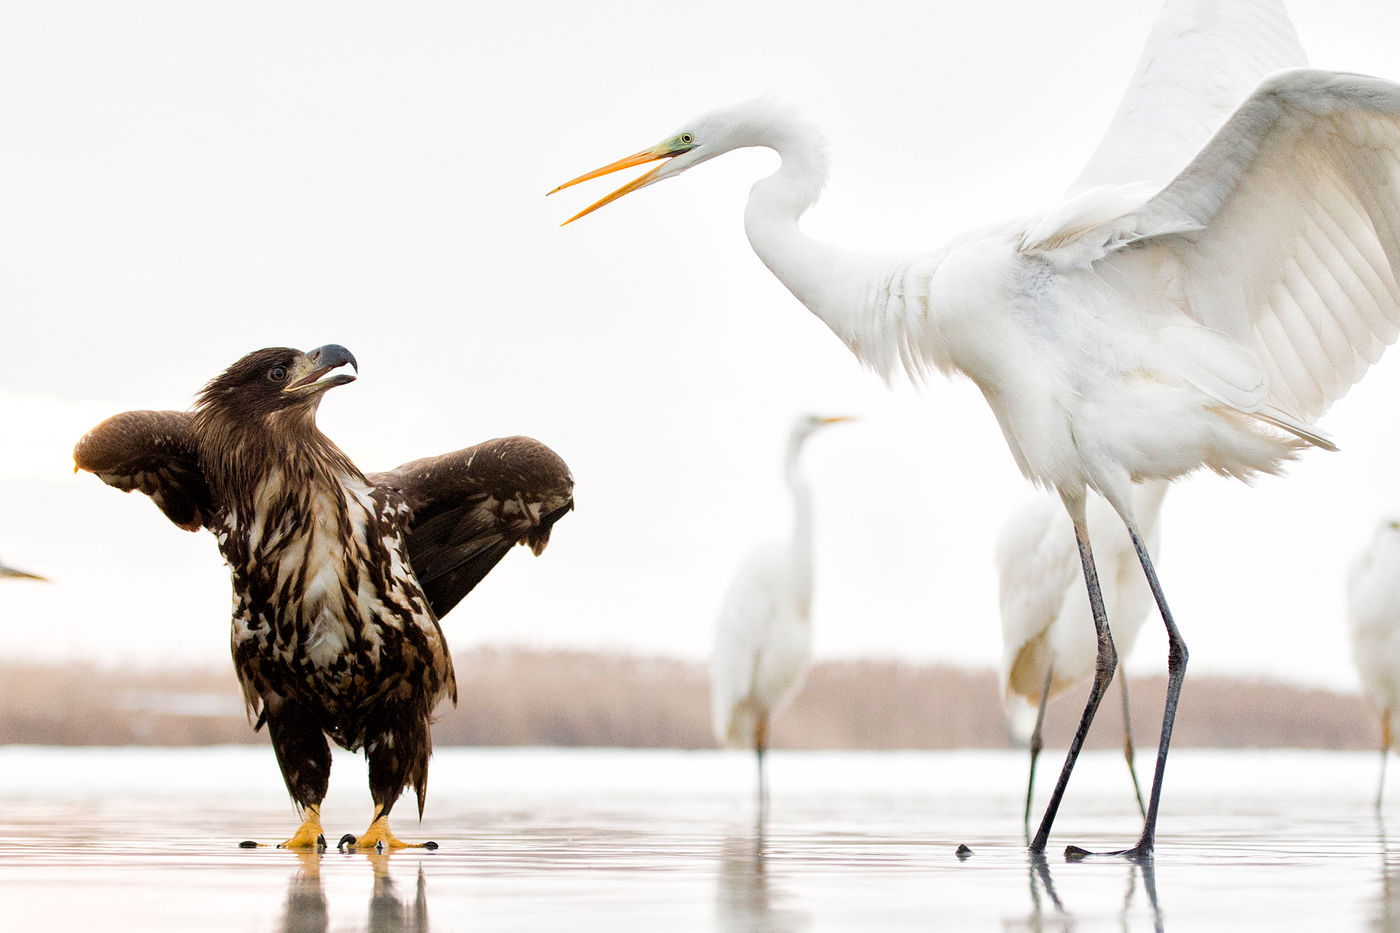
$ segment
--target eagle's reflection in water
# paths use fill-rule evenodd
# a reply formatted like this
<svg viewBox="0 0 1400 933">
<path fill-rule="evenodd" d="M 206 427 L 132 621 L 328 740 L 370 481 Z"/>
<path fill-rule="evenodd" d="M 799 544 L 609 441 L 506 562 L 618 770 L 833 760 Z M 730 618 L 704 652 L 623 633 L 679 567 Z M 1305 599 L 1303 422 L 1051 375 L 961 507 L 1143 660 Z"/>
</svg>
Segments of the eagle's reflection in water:
<svg viewBox="0 0 1400 933">
<path fill-rule="evenodd" d="M 396 887 L 390 870 L 391 854 L 372 854 L 360 856 L 327 855 L 311 852 L 297 852 L 299 865 L 289 881 L 283 909 L 277 929 L 282 933 L 326 933 L 330 928 L 328 903 L 321 877 L 323 858 L 364 858 L 369 862 L 374 877 L 368 905 L 365 929 L 371 933 L 427 933 L 429 926 L 425 879 L 422 862 L 418 862 L 415 894 L 411 901 L 404 900 Z"/>
</svg>

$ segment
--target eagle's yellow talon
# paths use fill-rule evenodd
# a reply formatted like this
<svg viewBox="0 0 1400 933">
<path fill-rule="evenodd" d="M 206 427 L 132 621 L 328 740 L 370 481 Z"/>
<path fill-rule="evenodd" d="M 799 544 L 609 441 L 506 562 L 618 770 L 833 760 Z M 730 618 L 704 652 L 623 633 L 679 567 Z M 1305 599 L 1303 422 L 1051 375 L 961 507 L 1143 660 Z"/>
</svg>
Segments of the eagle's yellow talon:
<svg viewBox="0 0 1400 933">
<path fill-rule="evenodd" d="M 342 837 L 337 847 L 344 851 L 364 851 L 391 852 L 406 848 L 424 848 L 432 850 L 438 848 L 436 842 L 410 843 L 402 841 L 393 834 L 388 825 L 387 816 L 381 815 L 377 806 L 375 816 L 368 830 L 358 837 L 348 834 Z"/>
<path fill-rule="evenodd" d="M 319 807 L 315 805 L 307 806 L 303 823 L 289 839 L 278 845 L 278 848 L 323 851 L 327 848 L 319 816 Z"/>
</svg>

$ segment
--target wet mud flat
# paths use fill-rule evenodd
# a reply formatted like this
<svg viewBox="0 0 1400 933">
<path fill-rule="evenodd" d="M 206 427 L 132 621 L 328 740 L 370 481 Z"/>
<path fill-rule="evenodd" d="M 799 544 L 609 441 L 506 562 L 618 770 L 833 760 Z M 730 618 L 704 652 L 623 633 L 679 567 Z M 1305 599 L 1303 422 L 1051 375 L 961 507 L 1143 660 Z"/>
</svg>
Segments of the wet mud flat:
<svg viewBox="0 0 1400 933">
<path fill-rule="evenodd" d="M 762 822 L 753 807 L 751 761 L 734 753 L 539 749 L 446 749 L 435 755 L 427 812 L 419 826 L 409 798 L 396 810 L 395 829 L 403 839 L 434 839 L 441 848 L 376 855 L 237 848 L 243 838 L 275 843 L 297 824 L 268 749 L 52 749 L 0 747 L 0 802 L 4 802 L 6 844 L 0 848 L 0 892 L 9 929 L 195 930 L 794 930 L 921 929 L 1097 930 L 1400 929 L 1400 810 L 1393 810 L 1394 841 L 1371 805 L 1378 763 L 1375 754 L 1182 750 L 1172 754 L 1156 859 L 1146 868 L 1112 857 L 1068 863 L 1060 853 L 1070 843 L 1103 849 L 1131 843 L 1139 822 L 1121 757 L 1105 751 L 1084 757 L 1044 861 L 1026 856 L 1020 822 L 1025 762 L 1017 752 L 775 753 L 771 758 L 772 806 Z M 324 815 L 328 835 L 362 831 L 370 813 L 362 760 L 337 755 Z"/>
</svg>

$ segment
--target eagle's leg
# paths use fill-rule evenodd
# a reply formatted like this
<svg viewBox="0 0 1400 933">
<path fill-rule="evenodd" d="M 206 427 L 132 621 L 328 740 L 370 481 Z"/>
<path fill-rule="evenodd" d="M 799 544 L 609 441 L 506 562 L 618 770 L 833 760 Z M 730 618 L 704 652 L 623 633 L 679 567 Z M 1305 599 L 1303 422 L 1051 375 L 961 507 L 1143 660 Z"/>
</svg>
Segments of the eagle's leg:
<svg viewBox="0 0 1400 933">
<path fill-rule="evenodd" d="M 369 766 L 369 781 L 374 810 L 371 824 L 366 832 L 357 837 L 347 834 L 340 840 L 339 847 L 363 851 L 392 851 L 405 848 L 437 849 L 436 842 L 407 843 L 396 837 L 388 826 L 388 814 L 403 791 L 411 783 L 417 793 L 420 820 L 426 791 L 427 767 L 431 746 L 426 715 L 387 716 L 387 718 L 395 724 L 375 740 L 366 743 L 365 751 Z"/>
<path fill-rule="evenodd" d="M 324 850 L 326 844 L 320 821 L 320 805 L 327 792 L 331 759 L 329 745 L 319 723 L 308 710 L 292 701 L 274 699 L 266 704 L 266 718 L 270 738 L 289 793 L 303 817 L 303 822 L 289 839 L 280 844 L 280 848 Z"/>
<path fill-rule="evenodd" d="M 293 849 L 314 849 L 320 852 L 327 847 L 320 820 L 319 805 L 312 804 L 304 807 L 303 812 L 304 819 L 302 823 L 290 838 L 279 844 L 278 848 Z"/>
<path fill-rule="evenodd" d="M 433 850 L 438 849 L 438 843 L 431 841 L 412 843 L 406 842 L 395 836 L 388 824 L 388 813 L 381 804 L 376 803 L 372 820 L 368 829 L 358 837 L 347 834 L 340 840 L 339 847 L 344 850 L 389 852 L 407 848 L 422 848 Z"/>
</svg>

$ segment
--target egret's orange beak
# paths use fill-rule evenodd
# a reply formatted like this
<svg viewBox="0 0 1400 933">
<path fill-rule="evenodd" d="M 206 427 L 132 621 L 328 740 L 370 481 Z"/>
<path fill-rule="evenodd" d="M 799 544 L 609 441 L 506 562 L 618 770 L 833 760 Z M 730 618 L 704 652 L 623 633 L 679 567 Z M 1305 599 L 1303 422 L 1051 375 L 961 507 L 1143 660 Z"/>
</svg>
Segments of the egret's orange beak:
<svg viewBox="0 0 1400 933">
<path fill-rule="evenodd" d="M 679 154 L 662 146 L 658 146 L 635 153 L 573 179 L 548 192 L 547 196 L 585 181 L 632 167 L 642 165 Z M 565 221 L 561 226 L 566 225 L 623 196 L 649 183 L 660 170 L 658 166 L 635 179 Z"/>
</svg>

